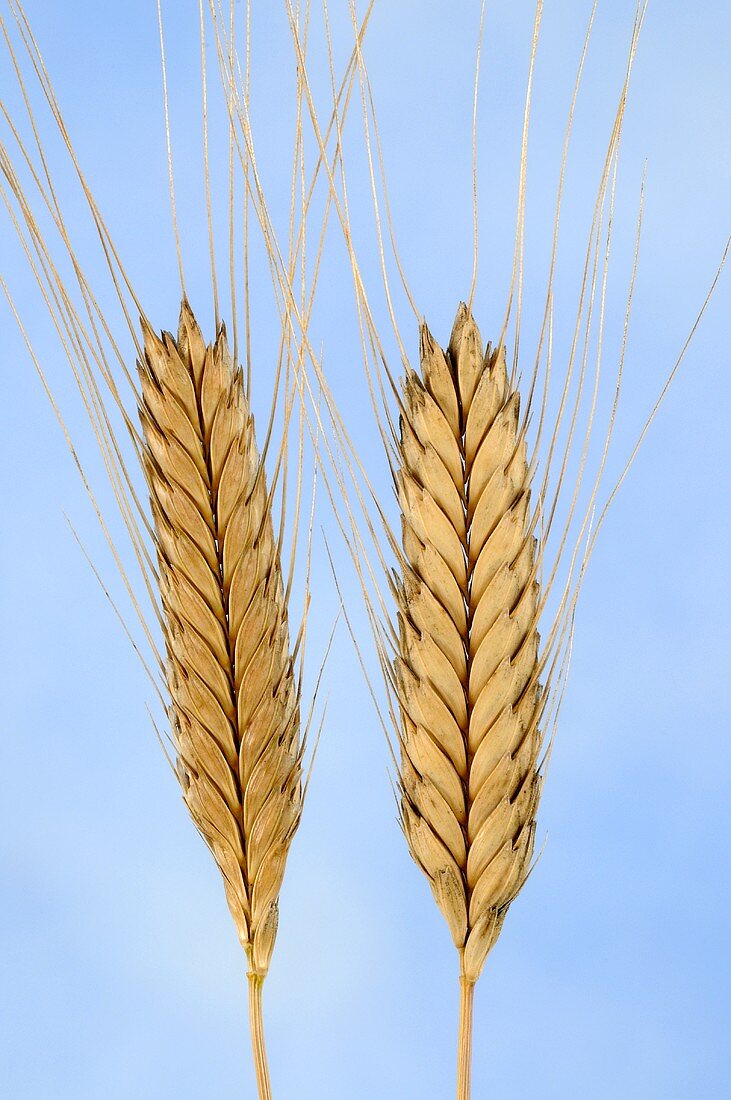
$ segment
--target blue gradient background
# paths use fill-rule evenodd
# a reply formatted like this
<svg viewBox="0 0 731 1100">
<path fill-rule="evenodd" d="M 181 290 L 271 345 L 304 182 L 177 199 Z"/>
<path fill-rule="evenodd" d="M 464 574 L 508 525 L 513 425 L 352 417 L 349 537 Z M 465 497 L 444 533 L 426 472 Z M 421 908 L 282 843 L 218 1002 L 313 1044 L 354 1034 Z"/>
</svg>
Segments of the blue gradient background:
<svg viewBox="0 0 731 1100">
<path fill-rule="evenodd" d="M 491 955 L 476 997 L 474 1098 L 709 1100 L 731 1095 L 729 947 L 731 793 L 729 506 L 731 366 L 728 274 L 605 528 L 580 603 L 571 677 L 539 819 L 546 850 Z M 150 692 L 142 671 L 65 523 L 68 513 L 116 595 L 120 590 L 79 480 L 5 302 L 0 304 L 5 506 L 0 514 L 2 765 L 0 816 L 0 1094 L 14 1100 L 255 1096 L 246 1025 L 245 966 L 214 866 L 188 820 L 144 710 Z M 274 1090 L 279 1100 L 439 1099 L 452 1095 L 457 1003 L 456 960 L 445 926 L 398 833 L 383 741 L 347 634 L 341 631 L 327 673 L 328 714 L 308 802 L 282 891 L 280 934 L 265 997 Z M 646 216 L 615 475 L 687 334 L 731 229 L 731 9 L 725 0 L 696 5 L 651 3 L 630 96 L 618 197 L 617 290 L 610 293 L 610 342 L 617 339 L 642 166 L 648 164 Z M 470 126 L 477 2 L 378 3 L 367 41 L 402 258 L 417 301 L 443 342 L 471 274 Z M 156 15 L 150 0 L 111 5 L 29 0 L 27 5 L 82 161 L 149 314 L 163 328 L 175 325 L 177 297 L 166 185 Z M 499 322 L 509 275 L 520 119 L 533 13 L 531 3 L 490 0 L 480 110 L 481 264 L 476 310 L 485 334 Z M 537 69 L 530 169 L 525 343 L 529 350 L 541 301 L 562 130 L 589 3 L 547 1 Z M 569 325 L 579 259 L 631 28 L 631 2 L 601 5 L 576 126 L 564 217 L 565 251 L 557 282 L 557 341 Z M 389 492 L 361 380 L 350 289 L 334 228 L 312 331 L 366 464 Z M 287 209 L 276 114 L 290 90 L 291 50 L 279 4 L 255 5 L 255 137 L 275 211 Z M 83 414 L 6 218 L 1 218 L 0 263 L 71 426 L 98 473 Z M 199 131 L 174 133 L 193 307 L 208 309 L 204 219 L 187 167 L 199 174 Z M 197 4 L 187 1 L 165 11 L 174 112 L 198 111 Z M 322 651 L 337 603 L 318 541 L 312 654 Z M 354 112 L 351 181 L 355 202 L 368 209 Z M 339 63 L 345 57 L 347 22 L 338 8 L 335 26 Z M 371 240 L 363 255 L 369 286 L 379 279 Z M 352 614 L 361 632 L 367 628 L 352 586 Z M 415 328 L 405 308 L 403 334 L 415 345 Z M 13 85 L 3 57 L 2 94 Z M 322 56 L 317 23 L 311 56 Z M 80 238 L 94 255 L 88 227 Z"/>
</svg>

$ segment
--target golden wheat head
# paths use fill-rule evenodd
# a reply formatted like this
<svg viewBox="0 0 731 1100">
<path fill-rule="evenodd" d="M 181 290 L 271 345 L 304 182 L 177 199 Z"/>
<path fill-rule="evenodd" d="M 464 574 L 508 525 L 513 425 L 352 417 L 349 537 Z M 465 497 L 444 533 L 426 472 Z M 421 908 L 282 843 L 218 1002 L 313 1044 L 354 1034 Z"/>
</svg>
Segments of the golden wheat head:
<svg viewBox="0 0 731 1100">
<path fill-rule="evenodd" d="M 186 301 L 182 302 L 178 339 L 165 332 L 160 339 L 143 323 L 145 355 L 139 367 L 142 390 L 140 413 L 145 441 L 143 463 L 150 492 L 159 568 L 172 730 L 178 755 L 178 774 L 190 814 L 222 871 L 228 903 L 253 973 L 262 978 L 267 972 L 277 930 L 278 898 L 288 850 L 300 818 L 302 801 L 299 691 L 293 667 L 279 553 L 272 524 L 271 505 L 240 369 L 232 363 L 223 325 L 213 345 L 207 345 Z"/>
<path fill-rule="evenodd" d="M 402 720 L 400 781 L 402 822 L 413 858 L 426 874 L 462 959 L 462 976 L 474 984 L 500 931 L 507 908 L 525 881 L 531 860 L 540 783 L 538 760 L 540 753 L 537 613 L 536 546 L 530 527 L 530 480 L 525 441 L 519 427 L 519 396 L 507 377 L 504 348 L 483 350 L 479 332 L 466 306 L 461 304 L 446 353 L 434 341 L 425 324 L 421 328 L 420 375 L 409 370 L 404 385 L 397 480 L 402 517 L 404 568 L 397 590 L 399 647 L 395 679 Z"/>
</svg>

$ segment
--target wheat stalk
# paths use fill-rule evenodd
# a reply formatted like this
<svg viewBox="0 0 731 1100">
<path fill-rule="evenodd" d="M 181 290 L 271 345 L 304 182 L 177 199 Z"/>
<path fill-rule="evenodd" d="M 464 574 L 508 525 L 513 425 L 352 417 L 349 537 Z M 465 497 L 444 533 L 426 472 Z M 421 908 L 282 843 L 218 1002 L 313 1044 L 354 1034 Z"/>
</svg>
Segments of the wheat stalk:
<svg viewBox="0 0 731 1100">
<path fill-rule="evenodd" d="M 540 782 L 538 762 L 541 744 L 538 669 L 536 550 L 531 528 L 530 481 L 525 438 L 519 427 L 519 396 L 508 380 L 503 346 L 483 352 L 479 331 L 465 304 L 460 306 L 447 352 L 438 347 L 425 324 L 421 328 L 420 375 L 409 369 L 404 384 L 397 479 L 402 518 L 404 565 L 397 591 L 399 651 L 395 664 L 395 683 L 402 719 L 400 777 L 402 823 L 412 857 L 426 875 L 459 953 L 463 999 L 459 1097 L 469 1096 L 469 1043 L 472 991 L 512 901 L 525 880 L 531 860 Z"/>
<path fill-rule="evenodd" d="M 143 464 L 150 492 L 162 599 L 171 724 L 178 756 L 177 771 L 189 812 L 222 872 L 229 907 L 249 962 L 251 1026 L 260 1096 L 271 1096 L 261 1022 L 261 986 L 268 970 L 277 930 L 278 897 L 289 847 L 300 819 L 302 803 L 299 691 L 293 667 L 281 567 L 264 472 L 255 441 L 253 419 L 245 396 L 241 370 L 233 365 L 222 325 L 213 345 L 206 345 L 187 301 L 183 301 L 177 340 L 165 332 L 160 339 L 143 323 L 145 356 L 138 365 L 142 388 Z"/>
</svg>

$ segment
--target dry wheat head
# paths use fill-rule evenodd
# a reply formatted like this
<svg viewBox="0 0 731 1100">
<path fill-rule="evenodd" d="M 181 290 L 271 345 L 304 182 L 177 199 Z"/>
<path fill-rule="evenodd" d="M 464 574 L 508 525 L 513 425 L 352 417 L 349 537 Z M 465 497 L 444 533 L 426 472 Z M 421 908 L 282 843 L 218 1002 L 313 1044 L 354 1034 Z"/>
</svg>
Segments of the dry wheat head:
<svg viewBox="0 0 731 1100">
<path fill-rule="evenodd" d="M 138 364 L 142 384 L 141 417 L 145 441 L 143 463 L 150 492 L 159 567 L 172 729 L 178 756 L 177 769 L 189 812 L 222 871 L 228 903 L 253 973 L 265 976 L 276 936 L 279 892 L 289 847 L 300 818 L 302 797 L 299 692 L 292 659 L 280 561 L 263 467 L 255 443 L 253 419 L 244 392 L 241 370 L 232 363 L 223 325 L 213 345 L 207 345 L 186 301 L 182 302 L 178 340 L 165 332 L 160 339 L 143 322 L 145 361 Z"/>
<path fill-rule="evenodd" d="M 541 781 L 539 771 L 541 690 L 538 679 L 536 544 L 531 528 L 529 476 L 525 439 L 519 425 L 519 397 L 507 375 L 504 348 L 482 350 L 479 331 L 466 306 L 460 306 L 447 352 L 436 345 L 425 324 L 421 330 L 421 376 L 410 370 L 405 380 L 397 478 L 403 533 L 403 575 L 397 586 L 399 651 L 395 666 L 395 683 L 401 714 L 401 815 L 411 854 L 426 875 L 461 956 L 463 978 L 474 983 L 501 929 L 507 908 L 524 882 L 530 866 Z"/>
</svg>

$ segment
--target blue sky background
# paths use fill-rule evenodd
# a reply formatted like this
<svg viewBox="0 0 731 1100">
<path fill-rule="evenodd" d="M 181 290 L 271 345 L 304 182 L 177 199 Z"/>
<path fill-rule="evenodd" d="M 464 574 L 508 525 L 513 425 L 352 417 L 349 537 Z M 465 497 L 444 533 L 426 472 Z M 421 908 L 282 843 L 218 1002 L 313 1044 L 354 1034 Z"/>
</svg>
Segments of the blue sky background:
<svg viewBox="0 0 731 1100">
<path fill-rule="evenodd" d="M 729 272 L 607 523 L 580 602 L 570 682 L 540 813 L 541 863 L 512 909 L 477 990 L 474 1097 L 694 1100 L 729 1096 L 731 751 L 728 472 L 731 467 Z M 65 523 L 68 514 L 117 597 L 121 590 L 73 464 L 5 302 L 0 302 L 5 497 L 0 544 L 3 793 L 0 803 L 0 1091 L 13 1100 L 255 1096 L 246 1017 L 245 966 L 214 866 L 190 823 L 146 715 L 150 686 Z M 457 1015 L 456 959 L 449 935 L 397 829 L 386 751 L 347 633 L 341 630 L 327 671 L 328 714 L 308 801 L 282 891 L 280 933 L 264 998 L 274 1093 L 281 1100 L 451 1096 Z M 647 162 L 646 218 L 622 412 L 610 473 L 616 474 L 687 334 L 731 230 L 730 70 L 731 12 L 725 0 L 695 6 L 658 0 L 650 6 L 630 96 L 617 201 L 616 280 L 609 291 L 608 352 L 617 347 L 642 169 Z M 471 276 L 470 128 L 479 4 L 395 1 L 377 4 L 365 49 L 379 114 L 399 247 L 414 297 L 443 343 Z M 178 296 L 168 202 L 155 8 L 151 0 L 114 4 L 27 2 L 77 150 L 148 314 L 160 328 L 176 324 Z M 500 324 L 510 270 L 521 115 L 533 13 L 530 3 L 488 2 L 480 113 L 481 262 L 475 312 L 486 338 Z M 590 3 L 547 1 L 537 66 L 528 196 L 524 351 L 529 358 L 542 299 L 563 125 Z M 556 307 L 557 368 L 572 320 L 578 268 L 631 28 L 632 3 L 601 4 L 570 157 Z M 199 313 L 210 309 L 204 214 L 201 207 L 197 3 L 165 4 L 176 161 L 191 301 Z M 386 496 L 390 491 L 362 380 L 351 291 L 337 228 L 332 226 L 312 333 L 365 463 Z M 252 82 L 256 147 L 275 218 L 286 214 L 291 48 L 279 4 L 255 5 Z M 78 399 L 7 218 L 0 216 L 0 265 L 107 510 L 113 507 Z M 379 299 L 358 116 L 350 117 L 349 182 L 364 274 Z M 321 653 L 338 605 L 322 544 L 316 541 L 311 654 Z M 80 219 L 77 238 L 92 282 L 108 295 L 92 232 Z M 263 407 L 274 337 L 261 321 L 254 346 Z M 366 625 L 344 551 L 335 545 L 355 624 L 365 639 Z M 320 22 L 313 27 L 312 65 L 323 104 L 327 90 Z M 347 21 L 338 7 L 334 25 L 340 68 L 348 45 Z M 19 101 L 3 54 L 0 94 L 16 110 Z M 416 349 L 414 317 L 397 301 L 403 336 Z M 59 157 L 60 193 L 71 211 L 78 200 Z"/>
</svg>

